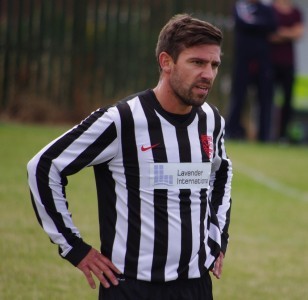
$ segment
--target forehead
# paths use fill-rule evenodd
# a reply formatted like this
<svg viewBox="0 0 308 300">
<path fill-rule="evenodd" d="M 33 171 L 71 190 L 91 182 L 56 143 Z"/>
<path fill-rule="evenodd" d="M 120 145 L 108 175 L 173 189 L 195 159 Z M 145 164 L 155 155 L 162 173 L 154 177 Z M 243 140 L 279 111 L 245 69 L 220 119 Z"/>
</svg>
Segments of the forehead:
<svg viewBox="0 0 308 300">
<path fill-rule="evenodd" d="M 221 47 L 218 45 L 206 44 L 202 44 L 204 45 L 199 45 L 187 48 L 185 48 L 180 54 L 178 59 L 182 59 L 186 60 L 192 58 L 197 58 L 207 60 L 211 60 L 220 61 L 221 53 Z"/>
</svg>

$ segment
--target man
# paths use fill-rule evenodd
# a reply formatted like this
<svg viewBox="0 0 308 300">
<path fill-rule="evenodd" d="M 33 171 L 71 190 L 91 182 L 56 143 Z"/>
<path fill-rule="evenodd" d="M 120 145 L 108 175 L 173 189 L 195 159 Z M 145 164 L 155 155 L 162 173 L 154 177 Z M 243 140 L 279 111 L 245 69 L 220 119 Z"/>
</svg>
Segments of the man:
<svg viewBox="0 0 308 300">
<path fill-rule="evenodd" d="M 249 87 L 253 86 L 256 92 L 257 112 L 257 127 L 257 132 L 256 139 L 262 142 L 268 142 L 271 138 L 271 125 L 273 94 L 273 80 L 270 53 L 269 35 L 275 31 L 276 27 L 276 22 L 274 12 L 272 8 L 257 0 L 240 0 L 236 2 L 234 10 L 235 27 L 234 56 L 234 63 L 230 104 L 230 107 L 227 119 L 226 133 L 229 138 L 238 139 L 244 139 L 248 136 L 246 130 L 242 123 L 242 116 L 247 98 Z"/>
<path fill-rule="evenodd" d="M 226 154 L 224 143 L 224 121 L 215 107 L 204 102 L 217 74 L 220 63 L 222 34 L 220 30 L 208 23 L 185 15 L 176 15 L 166 24 L 159 36 L 156 53 L 161 76 L 156 87 L 139 93 L 123 100 L 113 107 L 99 109 L 78 125 L 45 147 L 28 164 L 29 183 L 34 207 L 41 224 L 53 242 L 59 245 L 60 254 L 84 273 L 91 287 L 95 288 L 93 274 L 100 282 L 99 299 L 161 299 L 212 299 L 212 284 L 209 270 L 220 279 L 224 255 L 227 249 L 231 201 L 230 197 L 232 172 L 231 163 Z M 67 183 L 67 177 L 87 166 L 94 166 L 98 197 L 101 246 L 100 252 L 84 242 L 73 223 L 67 207 L 64 188 Z"/>
<path fill-rule="evenodd" d="M 301 10 L 289 0 L 275 0 L 272 5 L 278 22 L 278 27 L 276 32 L 271 37 L 271 57 L 273 64 L 273 72 L 275 89 L 281 88 L 282 98 L 280 109 L 276 108 L 278 111 L 278 117 L 276 123 L 276 138 L 281 141 L 285 142 L 289 140 L 288 127 L 292 119 L 293 107 L 293 92 L 296 74 L 296 58 L 295 47 L 296 41 L 304 35 L 304 22 Z"/>
</svg>

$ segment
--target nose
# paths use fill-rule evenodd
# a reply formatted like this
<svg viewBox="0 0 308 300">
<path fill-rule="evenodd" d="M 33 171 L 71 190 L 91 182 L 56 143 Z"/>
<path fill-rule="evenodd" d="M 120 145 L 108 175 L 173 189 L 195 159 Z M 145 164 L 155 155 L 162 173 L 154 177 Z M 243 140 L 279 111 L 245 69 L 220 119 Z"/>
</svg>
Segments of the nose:
<svg viewBox="0 0 308 300">
<path fill-rule="evenodd" d="M 202 71 L 201 76 L 204 80 L 205 79 L 212 81 L 215 77 L 216 76 L 215 71 L 212 67 L 212 66 L 208 64 L 208 65 L 205 66 Z"/>
</svg>

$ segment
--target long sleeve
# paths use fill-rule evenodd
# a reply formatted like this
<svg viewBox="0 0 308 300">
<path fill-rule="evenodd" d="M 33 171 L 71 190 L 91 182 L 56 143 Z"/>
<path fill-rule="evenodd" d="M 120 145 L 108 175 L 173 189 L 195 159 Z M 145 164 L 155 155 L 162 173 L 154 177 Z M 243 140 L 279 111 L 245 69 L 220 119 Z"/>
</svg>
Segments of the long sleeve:
<svg viewBox="0 0 308 300">
<path fill-rule="evenodd" d="M 222 125 L 220 133 L 215 146 L 215 154 L 213 158 L 213 166 L 211 175 L 210 184 L 209 198 L 218 220 L 219 225 L 221 232 L 221 250 L 224 254 L 227 248 L 229 236 L 228 229 L 229 229 L 231 208 L 231 192 L 232 170 L 232 164 L 226 153 L 223 136 L 224 132 L 224 121 L 222 117 L 221 119 Z"/>
<path fill-rule="evenodd" d="M 71 175 L 88 166 L 103 162 L 111 158 L 117 147 L 115 142 L 116 136 L 115 126 L 111 120 L 104 117 L 105 110 L 98 110 L 90 116 L 79 125 L 70 130 L 49 144 L 30 160 L 27 166 L 29 187 L 30 187 L 31 198 L 36 215 L 40 224 L 46 232 L 53 243 L 58 244 L 60 255 L 76 266 L 90 250 L 91 246 L 85 243 L 82 239 L 78 230 L 73 222 L 71 214 L 68 209 L 68 203 L 66 198 L 65 187 L 68 183 L 67 176 Z"/>
</svg>

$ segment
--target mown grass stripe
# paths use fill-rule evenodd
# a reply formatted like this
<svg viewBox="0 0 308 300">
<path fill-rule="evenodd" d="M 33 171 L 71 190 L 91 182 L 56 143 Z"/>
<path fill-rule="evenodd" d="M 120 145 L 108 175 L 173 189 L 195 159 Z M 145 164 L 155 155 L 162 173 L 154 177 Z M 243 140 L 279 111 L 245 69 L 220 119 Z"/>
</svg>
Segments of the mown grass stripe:
<svg viewBox="0 0 308 300">
<path fill-rule="evenodd" d="M 232 163 L 236 166 L 236 170 L 242 174 L 250 178 L 256 182 L 261 184 L 281 194 L 286 195 L 300 201 L 308 202 L 308 192 L 304 192 L 296 188 L 287 185 L 275 179 L 268 176 L 255 168 L 250 168 L 238 162 L 234 162 Z"/>
</svg>

